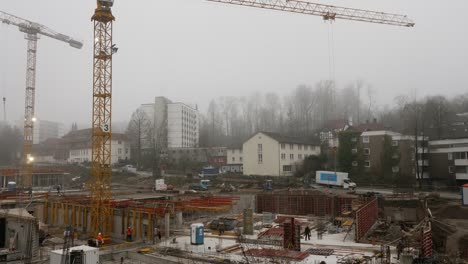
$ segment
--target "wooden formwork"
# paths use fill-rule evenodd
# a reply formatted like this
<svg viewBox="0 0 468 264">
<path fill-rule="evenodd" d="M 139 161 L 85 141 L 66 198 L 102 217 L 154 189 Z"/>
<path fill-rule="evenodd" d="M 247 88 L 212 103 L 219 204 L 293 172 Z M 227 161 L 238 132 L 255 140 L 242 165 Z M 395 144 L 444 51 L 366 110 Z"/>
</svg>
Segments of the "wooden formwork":
<svg viewBox="0 0 468 264">
<path fill-rule="evenodd" d="M 368 232 L 376 222 L 378 219 L 378 203 L 377 198 L 375 198 L 369 202 L 356 211 L 355 218 L 355 239 L 357 242 L 363 238 Z"/>
<path fill-rule="evenodd" d="M 288 192 L 286 193 L 264 193 L 256 195 L 256 212 L 258 213 L 269 212 L 277 214 L 309 215 L 321 216 L 332 215 L 341 215 L 343 208 L 350 207 L 353 199 L 352 197 L 331 196 L 321 192 Z"/>
</svg>

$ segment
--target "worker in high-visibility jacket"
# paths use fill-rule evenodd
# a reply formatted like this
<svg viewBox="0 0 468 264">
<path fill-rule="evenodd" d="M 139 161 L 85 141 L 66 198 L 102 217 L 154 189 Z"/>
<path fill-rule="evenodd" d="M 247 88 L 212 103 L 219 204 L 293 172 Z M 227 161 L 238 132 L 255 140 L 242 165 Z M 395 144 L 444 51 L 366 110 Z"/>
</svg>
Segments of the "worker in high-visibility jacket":
<svg viewBox="0 0 468 264">
<path fill-rule="evenodd" d="M 132 230 L 130 226 L 129 226 L 126 231 L 126 240 L 129 242 L 133 241 L 132 240 Z"/>
<path fill-rule="evenodd" d="M 102 247 L 102 246 L 104 243 L 104 241 L 101 233 L 98 233 L 97 240 L 97 245 L 98 247 Z"/>
</svg>

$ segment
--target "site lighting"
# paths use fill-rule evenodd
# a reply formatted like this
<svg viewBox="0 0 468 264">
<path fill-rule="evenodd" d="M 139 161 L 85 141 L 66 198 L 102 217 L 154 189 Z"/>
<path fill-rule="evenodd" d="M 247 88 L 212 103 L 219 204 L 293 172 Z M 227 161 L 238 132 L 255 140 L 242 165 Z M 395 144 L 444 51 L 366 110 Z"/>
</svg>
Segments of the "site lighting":
<svg viewBox="0 0 468 264">
<path fill-rule="evenodd" d="M 32 122 L 36 122 L 37 120 L 36 116 L 35 118 L 34 116 L 31 120 Z"/>
</svg>

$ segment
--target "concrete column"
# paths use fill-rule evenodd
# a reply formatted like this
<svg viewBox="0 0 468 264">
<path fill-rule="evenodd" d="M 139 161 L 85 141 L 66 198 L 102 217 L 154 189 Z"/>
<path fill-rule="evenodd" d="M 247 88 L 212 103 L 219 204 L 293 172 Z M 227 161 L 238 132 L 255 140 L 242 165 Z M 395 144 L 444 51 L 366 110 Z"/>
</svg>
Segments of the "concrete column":
<svg viewBox="0 0 468 264">
<path fill-rule="evenodd" d="M 169 239 L 170 235 L 170 215 L 171 214 L 167 213 L 165 215 L 165 235 L 166 239 Z"/>
<path fill-rule="evenodd" d="M 183 225 L 183 212 L 181 211 L 177 211 L 176 214 L 176 227 L 177 229 L 181 229 Z"/>
</svg>

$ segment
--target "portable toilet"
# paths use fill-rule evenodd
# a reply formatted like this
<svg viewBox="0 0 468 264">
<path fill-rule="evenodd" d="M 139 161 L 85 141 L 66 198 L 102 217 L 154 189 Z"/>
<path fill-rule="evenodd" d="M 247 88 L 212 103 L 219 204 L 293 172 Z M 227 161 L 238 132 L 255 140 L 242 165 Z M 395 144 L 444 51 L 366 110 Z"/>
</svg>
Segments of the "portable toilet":
<svg viewBox="0 0 468 264">
<path fill-rule="evenodd" d="M 464 206 L 468 206 L 468 184 L 464 184 L 462 187 L 462 205 Z"/>
<path fill-rule="evenodd" d="M 192 246 L 193 245 L 203 245 L 204 243 L 204 225 L 200 223 L 195 223 L 191 225 L 191 235 L 190 237 Z"/>
</svg>

